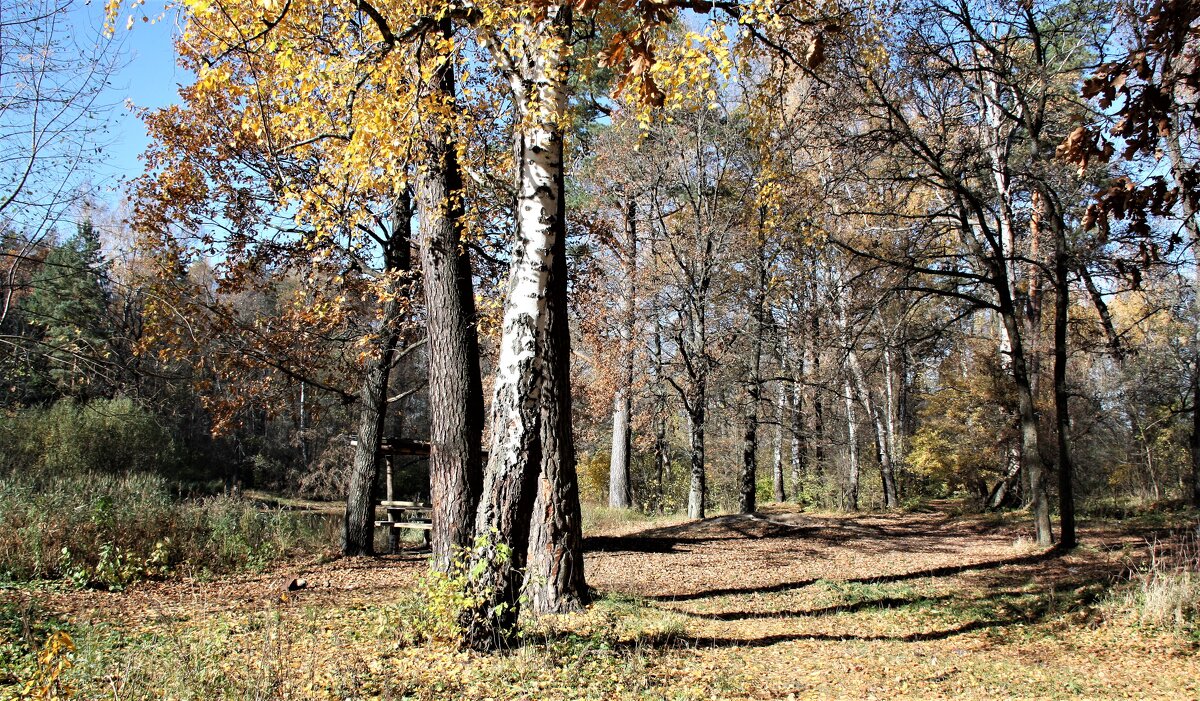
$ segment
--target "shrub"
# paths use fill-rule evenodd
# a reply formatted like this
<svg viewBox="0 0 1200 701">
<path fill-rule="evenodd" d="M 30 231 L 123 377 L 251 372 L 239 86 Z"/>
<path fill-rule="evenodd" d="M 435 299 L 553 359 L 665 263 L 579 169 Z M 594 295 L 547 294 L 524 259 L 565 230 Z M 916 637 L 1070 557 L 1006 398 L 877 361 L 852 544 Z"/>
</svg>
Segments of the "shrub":
<svg viewBox="0 0 1200 701">
<path fill-rule="evenodd" d="M 303 551 L 319 551 L 330 542 L 330 526 L 301 513 L 263 509 L 248 501 L 228 496 L 189 501 L 172 500 L 170 483 L 160 476 L 134 473 L 119 475 L 91 472 L 51 476 L 41 471 L 29 473 L 13 472 L 0 480 L 0 520 L 6 527 L 0 533 L 0 578 L 19 580 L 63 577 L 78 583 L 117 589 L 140 578 L 165 576 L 181 569 L 214 572 L 263 568 L 273 560 Z"/>
<path fill-rule="evenodd" d="M 169 431 L 158 418 L 128 398 L 94 400 L 84 403 L 64 399 L 47 408 L 25 408 L 0 416 L 0 472 L 37 472 L 58 475 L 70 473 L 168 472 L 178 467 L 181 453 Z"/>
</svg>

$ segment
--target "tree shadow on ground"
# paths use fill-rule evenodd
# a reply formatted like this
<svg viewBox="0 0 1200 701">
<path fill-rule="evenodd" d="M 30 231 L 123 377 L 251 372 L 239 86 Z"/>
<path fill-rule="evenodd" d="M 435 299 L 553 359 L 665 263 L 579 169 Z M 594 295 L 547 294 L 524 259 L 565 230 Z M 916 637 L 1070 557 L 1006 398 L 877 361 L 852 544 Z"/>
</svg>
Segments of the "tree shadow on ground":
<svg viewBox="0 0 1200 701">
<path fill-rule="evenodd" d="M 849 619 L 846 633 L 816 632 L 779 633 L 747 637 L 679 634 L 675 632 L 653 633 L 628 641 L 629 648 L 761 647 L 796 641 L 885 641 L 906 643 L 941 640 L 978 631 L 1037 624 L 1057 616 L 1078 612 L 1088 621 L 1095 613 L 1091 607 L 1127 572 L 1127 565 L 1111 562 L 1063 562 L 1063 550 L 1053 549 L 1042 553 L 958 567 L 942 567 L 896 576 L 854 578 L 837 582 L 880 583 L 923 577 L 945 577 L 967 575 L 953 593 L 903 597 L 889 596 L 804 610 L 697 612 L 665 609 L 695 619 L 735 622 L 762 620 L 810 619 L 814 617 L 878 613 L 900 608 L 937 605 L 936 616 L 948 616 L 954 625 L 908 632 L 860 634 L 853 632 L 853 619 Z"/>
<path fill-rule="evenodd" d="M 731 611 L 704 613 L 684 612 L 677 609 L 667 609 L 673 612 L 685 613 L 688 617 L 711 620 L 726 621 L 796 618 L 811 618 L 836 615 L 863 611 L 892 609 L 929 604 L 950 600 L 952 595 L 940 595 L 936 596 L 885 597 L 832 605 L 814 609 L 785 609 L 770 611 Z"/>
<path fill-rule="evenodd" d="M 994 569 L 1009 566 L 1035 564 L 1059 557 L 1062 553 L 1061 549 L 1053 548 L 1043 552 L 971 563 L 938 567 L 900 573 L 842 579 L 836 580 L 850 583 L 869 584 L 881 584 L 916 579 L 951 576 L 974 570 Z M 652 601 L 688 601 L 725 596 L 775 593 L 797 589 L 809 586 L 820 580 L 812 578 L 761 586 L 712 588 L 690 593 L 653 596 L 647 598 Z"/>
</svg>

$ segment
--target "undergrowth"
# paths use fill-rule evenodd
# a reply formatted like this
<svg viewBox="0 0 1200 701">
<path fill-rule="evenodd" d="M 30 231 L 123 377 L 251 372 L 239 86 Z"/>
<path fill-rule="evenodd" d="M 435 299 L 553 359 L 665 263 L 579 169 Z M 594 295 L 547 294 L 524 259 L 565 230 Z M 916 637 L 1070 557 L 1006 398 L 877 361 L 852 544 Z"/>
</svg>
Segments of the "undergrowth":
<svg viewBox="0 0 1200 701">
<path fill-rule="evenodd" d="M 1150 543 L 1150 559 L 1148 563 L 1131 571 L 1127 583 L 1110 594 L 1105 603 L 1111 617 L 1126 620 L 1148 628 L 1164 629 L 1200 638 L 1200 526 L 1194 526 L 1167 538 Z"/>
<path fill-rule="evenodd" d="M 280 558 L 302 552 L 322 549 L 332 542 L 329 523 L 280 509 L 270 511 L 238 498 L 221 496 L 181 502 L 173 498 L 168 480 L 144 473 L 117 474 L 91 473 L 52 475 L 43 471 L 13 472 L 0 480 L 0 580 L 19 582 L 40 579 L 66 579 L 77 585 L 118 589 L 137 579 L 165 577 L 178 572 L 215 573 L 247 569 L 260 570 Z"/>
</svg>

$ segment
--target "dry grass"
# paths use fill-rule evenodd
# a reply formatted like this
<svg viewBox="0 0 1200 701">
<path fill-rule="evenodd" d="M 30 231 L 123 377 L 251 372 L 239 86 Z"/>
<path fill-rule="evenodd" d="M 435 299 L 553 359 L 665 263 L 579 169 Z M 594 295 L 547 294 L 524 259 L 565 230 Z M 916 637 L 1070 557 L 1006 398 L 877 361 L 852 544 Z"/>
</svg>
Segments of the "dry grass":
<svg viewBox="0 0 1200 701">
<path fill-rule="evenodd" d="M 1082 531 L 1087 546 L 1069 554 L 1038 551 L 1021 539 L 1025 526 L 941 513 L 845 516 L 805 514 L 775 506 L 758 517 L 721 516 L 701 522 L 633 524 L 617 517 L 589 530 L 589 580 L 602 592 L 599 602 L 585 613 L 528 622 L 522 647 L 505 654 L 482 656 L 437 645 L 407 643 L 405 615 L 424 561 L 415 555 L 304 564 L 285 574 L 305 576 L 310 587 L 282 597 L 279 574 L 140 584 L 121 594 L 42 591 L 32 595 L 43 609 L 60 615 L 81 643 L 73 678 L 88 698 L 441 699 L 537 699 L 1038 698 L 1195 698 L 1200 696 L 1200 667 L 1191 636 L 1175 629 L 1146 627 L 1107 608 L 1128 584 L 1128 568 L 1150 563 L 1145 534 L 1110 525 Z"/>
<path fill-rule="evenodd" d="M 1169 535 L 1164 541 L 1156 539 L 1147 544 L 1149 562 L 1131 571 L 1128 584 L 1112 593 L 1107 602 L 1109 615 L 1124 618 L 1143 626 L 1168 629 L 1177 633 L 1193 634 L 1200 619 L 1200 542 L 1195 527 Z"/>
</svg>

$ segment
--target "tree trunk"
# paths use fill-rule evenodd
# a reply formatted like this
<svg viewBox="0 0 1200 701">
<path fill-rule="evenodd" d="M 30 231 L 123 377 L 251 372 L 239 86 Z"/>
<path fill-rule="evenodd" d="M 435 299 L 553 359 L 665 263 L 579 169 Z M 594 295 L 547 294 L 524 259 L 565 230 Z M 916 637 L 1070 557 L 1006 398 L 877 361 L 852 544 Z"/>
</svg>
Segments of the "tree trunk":
<svg viewBox="0 0 1200 701">
<path fill-rule="evenodd" d="M 655 401 L 655 437 L 654 454 L 656 481 L 656 497 L 655 510 L 664 510 L 666 497 L 666 485 L 670 464 L 669 446 L 667 436 L 667 406 L 666 389 L 663 382 L 662 340 L 661 329 L 656 322 L 654 337 Z"/>
<path fill-rule="evenodd" d="M 799 500 L 807 470 L 809 442 L 807 438 L 804 416 L 804 400 L 803 381 L 805 364 L 802 357 L 800 363 L 799 374 L 801 379 L 793 383 L 791 399 L 791 480 L 794 499 Z"/>
<path fill-rule="evenodd" d="M 879 463 L 885 504 L 886 508 L 894 508 L 898 506 L 894 474 L 881 407 L 873 399 L 870 389 L 867 384 L 856 353 L 852 350 L 847 354 L 848 366 L 856 387 L 858 395 L 873 425 L 877 457 Z"/>
<path fill-rule="evenodd" d="M 812 431 L 811 436 L 813 444 L 813 460 L 812 469 L 817 476 L 823 474 L 825 463 L 825 445 L 824 404 L 820 390 L 814 390 L 812 400 L 813 412 Z M 811 326 L 812 334 L 807 346 L 811 353 L 811 361 L 808 365 L 815 382 L 821 382 L 821 355 L 817 344 L 820 337 L 820 318 L 815 312 L 812 316 Z"/>
<path fill-rule="evenodd" d="M 451 128 L 444 120 L 430 120 L 425 128 L 426 167 L 418 169 L 416 181 L 421 239 L 421 252 L 427 321 L 430 422 L 430 494 L 433 507 L 431 539 L 433 567 L 446 571 L 457 549 L 471 546 L 474 536 L 474 518 L 482 485 L 482 435 L 484 419 L 484 404 L 475 316 L 476 312 L 470 258 L 460 244 L 463 221 L 463 185 Z M 437 56 L 440 67 L 430 73 L 425 83 L 426 97 L 436 107 L 455 104 L 455 64 L 450 56 Z M 438 32 L 443 38 L 452 34 L 449 20 L 443 20 Z"/>
<path fill-rule="evenodd" d="M 1200 212 L 1196 211 L 1194 198 L 1189 195 L 1181 139 L 1182 127 L 1178 114 L 1173 122 L 1170 136 L 1166 140 L 1174 181 L 1181 194 L 1180 200 L 1184 228 L 1189 232 L 1195 265 L 1193 283 L 1193 314 L 1192 359 L 1193 363 L 1191 383 L 1193 425 L 1189 443 L 1192 467 L 1190 500 L 1192 505 L 1200 507 L 1200 220 Z"/>
<path fill-rule="evenodd" d="M 549 300 L 541 407 L 542 454 L 540 479 L 532 517 L 525 591 L 533 611 L 540 614 L 578 611 L 591 602 L 584 575 L 582 520 L 573 437 L 570 373 L 570 332 L 568 314 L 568 268 L 566 256 L 565 200 L 560 196 L 556 218 L 560 225 L 554 238 L 550 276 L 548 283 Z M 565 194 L 564 173 L 560 167 L 557 176 L 557 191 Z"/>
<path fill-rule="evenodd" d="M 762 230 L 764 214 L 760 216 L 759 237 L 755 263 L 756 278 L 751 318 L 754 325 L 749 372 L 746 385 L 747 402 L 744 417 L 743 449 L 739 507 L 741 513 L 748 514 L 756 511 L 757 483 L 757 466 L 759 409 L 762 382 L 761 361 L 765 324 L 764 315 L 767 286 L 767 268 L 763 259 L 765 242 Z"/>
<path fill-rule="evenodd" d="M 740 492 L 739 509 L 744 515 L 756 512 L 757 470 L 757 450 L 758 406 L 760 399 L 760 360 L 757 353 L 751 362 L 752 367 L 750 382 L 746 385 L 747 403 L 744 421 L 742 468 L 740 478 Z"/>
<path fill-rule="evenodd" d="M 845 376 L 843 389 L 847 423 L 848 475 L 845 496 L 845 509 L 851 511 L 858 511 L 859 473 L 859 465 L 857 435 L 857 423 L 850 377 L 848 371 Z"/>
<path fill-rule="evenodd" d="M 1058 456 L 1058 476 L 1060 523 L 1060 544 L 1069 549 L 1076 545 L 1075 515 L 1073 489 L 1073 466 L 1071 455 L 1069 404 L 1066 377 L 1068 354 L 1067 341 L 1069 302 L 1068 258 L 1065 229 L 1055 210 L 1052 209 L 1055 248 L 1054 253 L 1055 286 L 1054 353 L 1054 390 Z"/>
<path fill-rule="evenodd" d="M 786 502 L 787 498 L 783 460 L 783 430 L 784 422 L 788 419 L 787 412 L 788 405 L 786 383 L 779 379 L 776 383 L 775 422 L 773 440 L 772 472 L 773 494 L 774 501 L 778 503 Z"/>
<path fill-rule="evenodd" d="M 378 355 L 367 364 L 360 391 L 357 439 L 352 469 L 348 486 L 343 528 L 342 551 L 345 556 L 373 555 L 374 515 L 373 492 L 379 468 L 379 451 L 386 418 L 388 384 L 394 356 L 399 340 L 400 307 L 395 294 L 387 294 L 382 308 Z M 404 191 L 397 198 L 392 217 L 388 248 L 385 252 L 385 274 L 408 270 L 410 266 L 410 231 L 411 205 L 408 192 Z"/>
<path fill-rule="evenodd" d="M 637 237 L 636 224 L 636 205 L 633 199 L 626 195 L 625 216 L 625 259 L 622 264 L 625 281 L 622 300 L 621 341 L 622 362 L 620 383 L 614 396 L 613 425 L 610 460 L 609 503 L 610 508 L 627 509 L 633 504 L 630 489 L 630 467 L 632 440 L 631 425 L 633 375 L 634 369 L 633 340 L 636 286 L 635 282 Z"/>
<path fill-rule="evenodd" d="M 705 438 L 705 393 L 702 384 L 688 408 L 690 463 L 690 478 L 688 506 L 688 516 L 692 519 L 704 519 L 706 514 L 706 507 Z"/>
<path fill-rule="evenodd" d="M 570 7 L 558 5 L 547 8 L 544 19 L 528 24 L 525 54 L 518 72 L 508 75 L 521 114 L 523 149 L 516 206 L 517 224 L 500 338 L 491 423 L 493 437 L 476 522 L 476 531 L 487 541 L 474 552 L 470 570 L 474 604 L 461 617 L 464 645 L 484 651 L 506 645 L 515 633 L 520 610 L 520 594 L 537 483 L 543 467 L 542 394 L 547 383 L 544 357 L 550 314 L 548 284 L 558 237 L 565 231 L 562 200 L 563 136 L 559 121 L 566 112 L 566 52 Z M 566 289 L 565 285 L 554 288 L 557 295 Z"/>
<path fill-rule="evenodd" d="M 1020 420 L 1022 461 L 1027 473 L 1037 543 L 1044 546 L 1050 545 L 1053 541 L 1043 465 L 1039 447 L 1038 424 L 1032 389 L 1026 367 L 1018 321 L 1012 307 L 1011 298 L 1002 295 L 1000 304 L 1002 317 L 1012 344 L 1010 369 L 1017 389 Z"/>
</svg>

